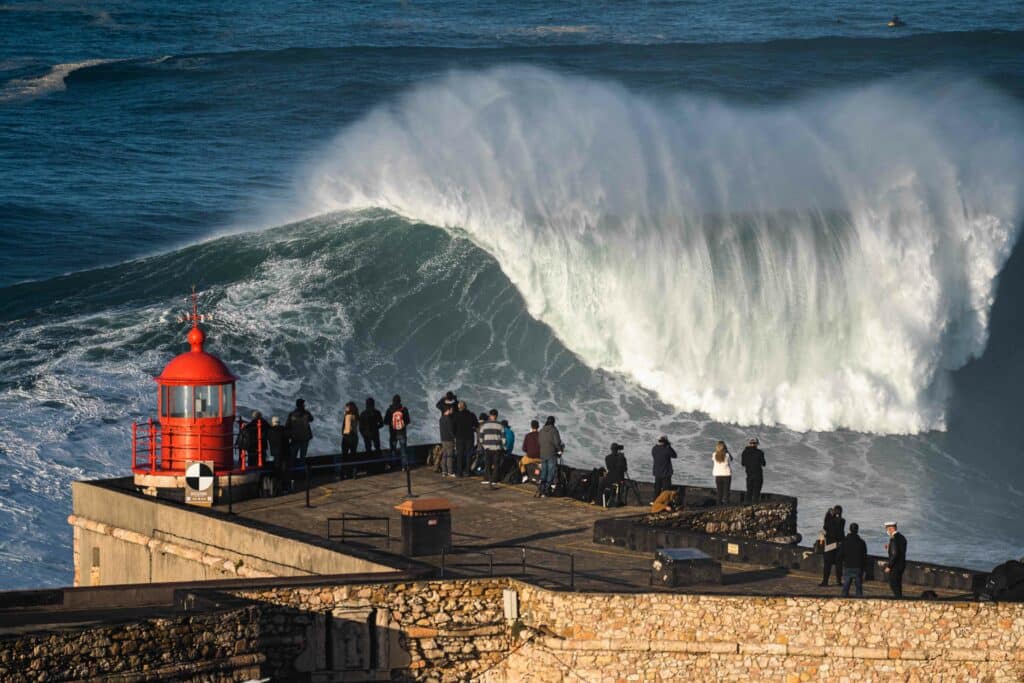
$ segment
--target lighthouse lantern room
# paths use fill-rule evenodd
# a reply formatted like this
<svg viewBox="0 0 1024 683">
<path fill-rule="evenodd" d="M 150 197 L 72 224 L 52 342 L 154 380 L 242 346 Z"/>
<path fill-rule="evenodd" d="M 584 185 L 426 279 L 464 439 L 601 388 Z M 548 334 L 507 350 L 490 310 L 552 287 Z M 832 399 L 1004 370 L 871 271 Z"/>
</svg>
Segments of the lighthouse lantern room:
<svg viewBox="0 0 1024 683">
<path fill-rule="evenodd" d="M 258 480 L 263 458 L 261 438 L 257 438 L 259 453 L 236 453 L 236 378 L 220 359 L 204 350 L 205 334 L 198 324 L 204 317 L 199 315 L 196 295 L 193 291 L 191 312 L 183 317 L 193 323 L 187 337 L 190 349 L 171 360 L 156 379 L 158 421 L 133 424 L 132 444 L 133 456 L 132 467 L 136 486 L 151 495 L 182 489 L 186 484 L 186 471 L 189 463 L 211 463 L 216 485 L 244 486 Z"/>
</svg>

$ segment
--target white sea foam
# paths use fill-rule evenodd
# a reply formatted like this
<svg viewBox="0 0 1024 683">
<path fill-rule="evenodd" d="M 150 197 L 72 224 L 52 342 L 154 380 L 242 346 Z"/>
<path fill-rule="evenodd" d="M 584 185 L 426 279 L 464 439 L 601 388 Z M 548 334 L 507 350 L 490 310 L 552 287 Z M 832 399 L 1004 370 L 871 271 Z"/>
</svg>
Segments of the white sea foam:
<svg viewBox="0 0 1024 683">
<path fill-rule="evenodd" d="M 740 424 L 784 424 L 800 430 L 846 427 L 872 433 L 911 433 L 944 428 L 945 374 L 984 350 L 995 279 L 1017 237 L 1024 186 L 1024 127 L 1020 111 L 1006 99 L 975 82 L 887 82 L 766 108 L 743 108 L 692 95 L 650 100 L 615 85 L 514 66 L 480 73 L 456 73 L 419 89 L 343 131 L 305 180 L 297 215 L 372 206 L 465 232 L 495 258 L 524 296 L 533 315 L 550 325 L 564 344 L 592 366 L 626 373 L 680 409 Z"/>
<path fill-rule="evenodd" d="M 29 100 L 41 97 L 56 92 L 64 91 L 66 87 L 65 79 L 72 73 L 78 70 L 102 64 L 113 63 L 119 61 L 115 59 L 94 59 L 77 62 L 53 65 L 46 74 L 34 78 L 14 79 L 8 81 L 0 92 L 0 103 Z"/>
</svg>

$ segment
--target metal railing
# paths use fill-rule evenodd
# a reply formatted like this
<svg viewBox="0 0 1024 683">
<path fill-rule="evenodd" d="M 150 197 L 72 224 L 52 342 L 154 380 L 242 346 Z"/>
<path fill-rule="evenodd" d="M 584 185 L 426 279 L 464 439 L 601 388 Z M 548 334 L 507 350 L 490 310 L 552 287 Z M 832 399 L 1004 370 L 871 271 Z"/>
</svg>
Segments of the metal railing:
<svg viewBox="0 0 1024 683">
<path fill-rule="evenodd" d="M 385 516 L 372 516 L 343 512 L 340 517 L 328 517 L 327 522 L 327 539 L 332 540 L 338 540 L 345 542 L 346 535 L 355 538 L 384 538 L 386 547 L 390 549 L 390 518 Z M 354 530 L 346 529 L 346 522 L 352 523 L 352 521 L 361 522 L 384 522 L 384 533 L 380 534 L 359 529 Z M 340 533 L 332 534 L 332 523 L 340 523 Z"/>
<path fill-rule="evenodd" d="M 210 430 L 197 425 L 192 428 L 166 427 L 150 418 L 144 423 L 132 423 L 132 469 L 136 472 L 147 472 L 153 474 L 184 471 L 186 462 L 190 460 L 212 460 L 222 463 L 227 455 L 232 463 L 232 471 L 245 471 L 251 468 L 261 469 L 263 465 L 263 430 L 261 421 L 256 422 L 257 438 L 256 458 L 252 458 L 246 450 L 238 447 L 238 437 L 246 423 L 241 418 L 228 429 Z"/>
<path fill-rule="evenodd" d="M 575 554 L 534 546 L 518 545 L 492 545 L 490 546 L 482 546 L 479 550 L 462 547 L 453 547 L 442 551 L 440 559 L 440 578 L 445 578 L 445 573 L 449 566 L 447 558 L 452 555 L 482 555 L 488 557 L 488 576 L 494 576 L 493 570 L 495 565 L 493 551 L 504 550 L 518 550 L 520 559 L 518 563 L 520 570 L 520 576 L 526 576 L 528 568 L 568 575 L 569 579 L 569 590 L 575 590 Z M 528 563 L 528 551 L 568 558 L 569 562 L 568 571 L 560 570 L 550 566 Z M 478 566 L 461 564 L 462 567 L 473 567 Z"/>
</svg>

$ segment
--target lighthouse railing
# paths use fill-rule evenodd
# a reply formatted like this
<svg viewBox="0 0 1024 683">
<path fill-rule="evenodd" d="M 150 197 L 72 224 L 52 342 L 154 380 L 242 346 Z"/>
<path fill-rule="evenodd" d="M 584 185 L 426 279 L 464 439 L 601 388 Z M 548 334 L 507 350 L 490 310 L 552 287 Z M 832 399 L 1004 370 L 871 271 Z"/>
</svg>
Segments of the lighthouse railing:
<svg viewBox="0 0 1024 683">
<path fill-rule="evenodd" d="M 263 432 L 261 423 L 257 424 L 258 444 L 253 465 L 249 463 L 248 454 L 238 446 L 239 429 L 232 424 L 220 430 L 170 427 L 150 419 L 145 422 L 132 422 L 132 470 L 136 473 L 158 474 L 183 472 L 188 460 L 212 460 L 216 463 L 230 463 L 227 467 L 236 472 L 263 466 Z M 222 464 L 216 466 L 219 472 Z"/>
</svg>

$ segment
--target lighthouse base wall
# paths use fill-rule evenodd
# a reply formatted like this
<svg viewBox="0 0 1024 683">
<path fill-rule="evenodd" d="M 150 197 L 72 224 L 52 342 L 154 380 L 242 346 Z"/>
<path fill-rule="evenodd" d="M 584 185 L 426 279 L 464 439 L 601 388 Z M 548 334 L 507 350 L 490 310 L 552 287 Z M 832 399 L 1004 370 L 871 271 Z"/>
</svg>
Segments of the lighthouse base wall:
<svg viewBox="0 0 1024 683">
<path fill-rule="evenodd" d="M 215 579 L 390 572 L 396 568 L 378 560 L 340 552 L 318 544 L 316 537 L 304 538 L 265 526 L 259 527 L 225 515 L 119 490 L 108 482 L 76 482 L 72 485 L 73 511 L 68 520 L 73 529 L 74 585 L 85 586 L 210 580 Z M 130 478 L 123 483 L 131 486 Z"/>
</svg>

